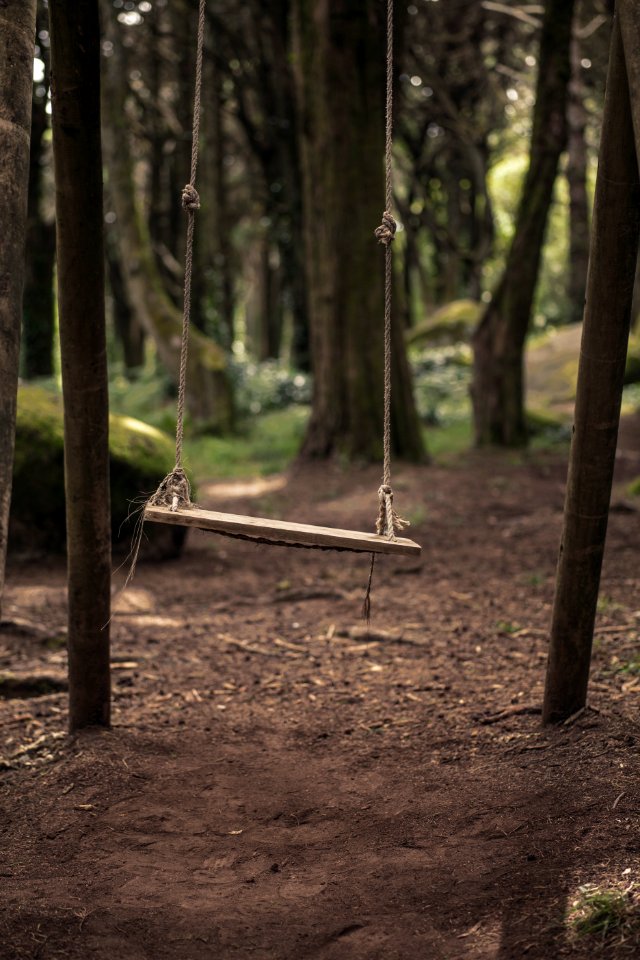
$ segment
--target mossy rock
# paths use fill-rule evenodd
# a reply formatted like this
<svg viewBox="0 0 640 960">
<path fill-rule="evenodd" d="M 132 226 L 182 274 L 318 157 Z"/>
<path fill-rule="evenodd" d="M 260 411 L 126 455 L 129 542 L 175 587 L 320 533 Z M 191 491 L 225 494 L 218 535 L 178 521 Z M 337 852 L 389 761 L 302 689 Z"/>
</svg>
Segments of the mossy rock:
<svg viewBox="0 0 640 960">
<path fill-rule="evenodd" d="M 18 552 L 37 550 L 61 552 L 66 548 L 62 403 L 60 397 L 41 387 L 25 385 L 19 388 L 13 485 L 9 534 L 9 549 Z M 127 549 L 131 542 L 137 514 L 130 518 L 131 512 L 171 469 L 174 463 L 174 449 L 171 439 L 160 431 L 134 418 L 110 414 L 110 457 L 112 532 L 114 546 Z M 178 556 L 185 540 L 186 529 L 155 524 L 146 524 L 141 556 L 150 559 L 164 559 Z"/>
<path fill-rule="evenodd" d="M 480 319 L 483 308 L 483 304 L 467 299 L 462 299 L 445 304 L 433 312 L 426 320 L 407 332 L 406 338 L 409 346 L 443 346 L 463 342 L 469 342 L 472 334 Z"/>
<path fill-rule="evenodd" d="M 640 382 L 640 335 L 636 334 L 631 334 L 629 341 L 626 363 L 624 383 L 626 385 Z"/>
</svg>

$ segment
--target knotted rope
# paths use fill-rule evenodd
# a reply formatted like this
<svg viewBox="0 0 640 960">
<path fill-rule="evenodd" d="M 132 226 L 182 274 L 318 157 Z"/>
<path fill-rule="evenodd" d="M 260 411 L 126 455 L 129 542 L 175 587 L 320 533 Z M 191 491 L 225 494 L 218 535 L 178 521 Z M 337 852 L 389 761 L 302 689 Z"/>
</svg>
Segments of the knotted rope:
<svg viewBox="0 0 640 960">
<path fill-rule="evenodd" d="M 385 247 L 384 294 L 384 404 L 383 427 L 383 479 L 378 492 L 379 508 L 376 524 L 376 532 L 393 540 L 398 532 L 409 526 L 409 522 L 400 517 L 393 507 L 393 491 L 391 485 L 391 381 L 392 359 L 392 245 L 395 238 L 397 224 L 391 212 L 393 205 L 393 0 L 387 0 L 386 49 L 385 158 L 385 207 L 380 224 L 374 231 L 376 239 Z M 371 608 L 371 591 L 376 555 L 372 553 L 369 577 L 363 608 L 363 616 L 369 623 Z"/>
<path fill-rule="evenodd" d="M 182 463 L 183 451 L 184 421 L 192 286 L 195 215 L 200 208 L 200 198 L 195 185 L 198 162 L 201 112 L 201 100 L 206 0 L 199 0 L 191 154 L 190 179 L 183 189 L 181 196 L 183 208 L 187 216 L 182 327 L 178 382 L 177 419 L 176 426 L 175 465 L 171 472 L 162 480 L 157 489 L 142 506 L 135 530 L 130 556 L 130 567 L 125 583 L 125 588 L 134 577 L 143 535 L 145 510 L 147 506 L 157 506 L 168 507 L 172 512 L 192 506 L 190 485 Z"/>
<path fill-rule="evenodd" d="M 189 483 L 182 464 L 186 384 L 192 287 L 195 214 L 200 208 L 200 198 L 195 185 L 198 164 L 201 110 L 201 101 L 205 23 L 205 0 L 199 0 L 193 118 L 191 152 L 190 179 L 181 192 L 182 206 L 187 216 L 182 329 L 178 386 L 175 467 L 162 481 L 156 491 L 148 501 L 150 505 L 165 506 L 174 511 L 191 505 Z"/>
</svg>

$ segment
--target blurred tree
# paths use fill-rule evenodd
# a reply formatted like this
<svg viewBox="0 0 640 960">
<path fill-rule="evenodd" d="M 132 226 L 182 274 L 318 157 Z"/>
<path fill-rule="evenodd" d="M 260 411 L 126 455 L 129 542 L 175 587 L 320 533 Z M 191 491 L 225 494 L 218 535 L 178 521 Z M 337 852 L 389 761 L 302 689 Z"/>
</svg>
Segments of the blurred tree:
<svg viewBox="0 0 640 960">
<path fill-rule="evenodd" d="M 472 391 L 475 437 L 477 445 L 519 446 L 527 442 L 524 400 L 523 356 L 541 258 L 547 221 L 560 157 L 567 140 L 566 106 L 570 74 L 570 51 L 574 0 L 547 0 L 540 42 L 538 77 L 531 140 L 529 167 L 523 188 L 513 238 L 502 277 L 474 335 L 474 369 Z"/>
<path fill-rule="evenodd" d="M 0 610 L 4 585 L 8 524 L 12 479 L 23 288 L 25 272 L 25 252 L 29 175 L 29 147 L 33 86 L 33 61 L 36 15 L 36 0 L 5 0 L 0 7 L 0 220 L 2 227 L 0 234 L 0 408 L 2 412 L 0 418 Z"/>
<path fill-rule="evenodd" d="M 40 0 L 37 15 L 37 39 L 36 54 L 42 66 L 42 76 L 34 77 L 30 154 L 26 274 L 24 291 L 23 316 L 22 370 L 25 378 L 48 377 L 53 374 L 53 353 L 55 320 L 54 303 L 55 225 L 52 214 L 44 209 L 45 183 L 48 161 L 48 145 L 49 119 L 47 111 L 49 88 L 49 45 L 47 12 L 44 3 Z"/>
<path fill-rule="evenodd" d="M 383 250 L 374 243 L 373 230 L 379 224 L 384 195 L 383 175 L 385 54 L 384 33 L 384 5 L 374 0 L 339 0 L 318 6 L 307 0 L 294 0 L 294 59 L 298 97 L 304 194 L 306 274 L 309 294 L 314 382 L 312 413 L 302 453 L 311 457 L 324 457 L 340 451 L 348 456 L 372 459 L 381 457 L 383 381 Z M 420 461 L 424 453 L 400 324 L 394 324 L 393 439 L 397 455 Z"/>
<path fill-rule="evenodd" d="M 569 232 L 568 287 L 569 322 L 581 322 L 583 313 L 589 255 L 590 201 L 587 188 L 588 170 L 588 154 L 587 131 L 589 120 L 587 102 L 588 90 L 585 75 L 592 62 L 585 54 L 586 43 L 608 18 L 594 11 L 586 0 L 578 0 L 572 32 L 571 49 L 571 77 L 567 110 L 568 130 L 566 176 L 569 189 Z M 589 20 L 585 22 L 586 13 L 590 14 Z"/>
<path fill-rule="evenodd" d="M 68 585 L 69 726 L 72 731 L 90 725 L 110 724 L 110 660 L 111 528 L 109 473 L 109 409 L 105 322 L 102 159 L 100 123 L 100 30 L 98 0 L 49 0 L 52 71 L 52 121 L 56 200 L 58 296 L 64 411 L 64 444 Z"/>
<path fill-rule="evenodd" d="M 128 94 L 128 67 L 111 0 L 101 0 L 105 36 L 109 45 L 103 76 L 105 125 L 104 136 L 110 195 L 116 216 L 120 268 L 127 299 L 137 321 L 153 340 L 159 356 L 169 375 L 176 383 L 179 366 L 181 334 L 181 313 L 167 293 L 157 265 L 146 220 L 136 191 L 135 168 L 127 122 Z M 233 423 L 233 396 L 225 351 L 193 326 L 190 333 L 187 384 L 187 402 L 190 414 L 212 430 L 223 431 L 230 429 Z M 173 201 L 184 217 L 180 202 L 182 185 Z"/>
<path fill-rule="evenodd" d="M 309 312 L 304 260 L 302 177 L 297 130 L 297 111 L 291 60 L 291 0 L 276 0 L 268 4 L 261 0 L 249 0 L 244 4 L 218 0 L 211 7 L 215 51 L 219 59 L 219 71 L 226 70 L 233 93 L 237 120 L 246 137 L 246 145 L 257 162 L 267 229 L 259 242 L 267 247 L 262 254 L 263 275 L 259 283 L 263 301 L 259 315 L 265 327 L 256 338 L 262 358 L 276 356 L 280 351 L 280 338 L 285 303 L 291 315 L 292 327 L 291 351 L 293 363 L 302 369 L 309 369 Z"/>
</svg>

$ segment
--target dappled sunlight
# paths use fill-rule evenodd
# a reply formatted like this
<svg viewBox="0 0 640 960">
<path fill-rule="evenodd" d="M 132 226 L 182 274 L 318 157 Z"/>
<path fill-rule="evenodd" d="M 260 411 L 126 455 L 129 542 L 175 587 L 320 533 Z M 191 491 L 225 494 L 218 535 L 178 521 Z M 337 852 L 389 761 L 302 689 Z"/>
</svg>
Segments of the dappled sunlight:
<svg viewBox="0 0 640 960">
<path fill-rule="evenodd" d="M 214 482 L 201 484 L 199 488 L 201 500 L 207 500 L 218 501 L 226 498 L 237 499 L 254 499 L 268 494 L 282 491 L 286 488 L 288 481 L 286 476 L 282 474 L 260 478 L 256 478 L 252 480 L 241 480 L 229 482 Z"/>
</svg>

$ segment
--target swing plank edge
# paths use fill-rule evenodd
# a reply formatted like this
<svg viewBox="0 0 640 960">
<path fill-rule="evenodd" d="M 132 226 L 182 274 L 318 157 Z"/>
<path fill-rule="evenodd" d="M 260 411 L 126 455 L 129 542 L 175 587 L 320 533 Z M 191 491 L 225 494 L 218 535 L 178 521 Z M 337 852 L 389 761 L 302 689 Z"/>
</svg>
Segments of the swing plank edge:
<svg viewBox="0 0 640 960">
<path fill-rule="evenodd" d="M 311 547 L 343 549 L 360 552 L 413 556 L 420 556 L 421 546 L 408 538 L 398 538 L 391 540 L 373 533 L 332 528 L 264 518 L 243 516 L 193 508 L 175 511 L 159 506 L 146 506 L 145 519 L 154 522 L 188 526 L 219 533 L 278 543 L 283 542 Z"/>
</svg>

